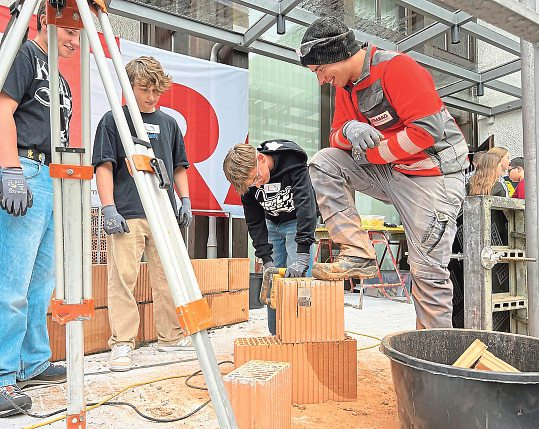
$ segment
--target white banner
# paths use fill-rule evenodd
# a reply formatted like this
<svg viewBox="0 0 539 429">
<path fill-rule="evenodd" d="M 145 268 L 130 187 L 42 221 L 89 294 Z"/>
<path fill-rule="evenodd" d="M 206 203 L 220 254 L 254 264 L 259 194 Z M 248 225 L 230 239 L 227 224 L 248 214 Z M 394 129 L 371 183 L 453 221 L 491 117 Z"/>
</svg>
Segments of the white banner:
<svg viewBox="0 0 539 429">
<path fill-rule="evenodd" d="M 229 213 L 236 217 L 243 217 L 243 211 L 239 198 L 232 190 L 223 173 L 222 164 L 227 151 L 237 143 L 246 143 L 248 128 L 248 74 L 247 70 L 191 57 L 120 39 L 120 48 L 124 64 L 140 56 L 152 56 L 160 62 L 166 72 L 172 76 L 173 84 L 169 91 L 162 95 L 158 105 L 161 110 L 175 118 L 183 134 L 188 158 L 191 166 L 188 170 L 189 184 L 193 210 L 210 214 Z M 92 137 L 101 117 L 110 107 L 100 80 L 93 78 L 91 91 L 92 97 Z M 97 69 L 92 59 L 92 76 L 97 76 Z M 116 83 L 119 97 L 121 91 Z"/>
</svg>

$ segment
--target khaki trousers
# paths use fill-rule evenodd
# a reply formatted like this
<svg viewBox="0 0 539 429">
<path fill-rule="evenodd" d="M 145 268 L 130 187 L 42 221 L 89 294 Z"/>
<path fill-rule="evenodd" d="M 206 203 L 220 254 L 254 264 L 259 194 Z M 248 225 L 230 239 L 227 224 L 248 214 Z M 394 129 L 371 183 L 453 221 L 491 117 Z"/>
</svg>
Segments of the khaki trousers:
<svg viewBox="0 0 539 429">
<path fill-rule="evenodd" d="M 315 153 L 308 167 L 320 211 L 332 240 L 341 245 L 341 254 L 373 259 L 375 254 L 367 232 L 361 229 L 359 216 L 352 197 L 355 190 L 389 204 L 393 204 L 400 216 L 405 231 L 408 248 L 408 261 L 411 272 L 417 328 L 452 328 L 452 305 L 453 287 L 447 267 L 449 262 L 456 230 L 456 220 L 464 198 L 464 176 L 462 172 L 432 177 L 408 176 L 394 170 L 391 165 L 358 165 L 348 152 L 335 148 L 327 148 Z"/>
<path fill-rule="evenodd" d="M 127 219 L 130 232 L 122 234 L 115 234 L 107 236 L 108 297 L 109 319 L 112 335 L 109 341 L 109 347 L 121 343 L 128 343 L 134 348 L 140 321 L 137 304 L 133 294 L 139 271 L 142 254 L 146 254 L 153 297 L 153 312 L 159 343 L 168 344 L 179 341 L 183 336 L 176 314 L 175 307 L 147 219 Z"/>
</svg>

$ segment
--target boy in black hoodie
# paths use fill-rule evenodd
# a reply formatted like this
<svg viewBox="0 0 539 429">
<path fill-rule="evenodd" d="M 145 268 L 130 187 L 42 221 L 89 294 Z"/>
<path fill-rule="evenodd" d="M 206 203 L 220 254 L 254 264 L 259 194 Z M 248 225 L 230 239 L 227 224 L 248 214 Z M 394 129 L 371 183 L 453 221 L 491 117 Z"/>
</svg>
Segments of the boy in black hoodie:
<svg viewBox="0 0 539 429">
<path fill-rule="evenodd" d="M 311 184 L 307 166 L 307 154 L 294 142 L 286 140 L 271 140 L 262 143 L 257 149 L 247 144 L 238 144 L 228 152 L 223 164 L 225 176 L 241 196 L 245 217 L 255 250 L 255 256 L 262 259 L 264 270 L 270 267 L 287 267 L 285 277 L 305 277 L 310 271 L 310 248 L 314 242 L 317 214 L 315 194 Z M 276 329 L 275 310 L 268 308 L 268 326 L 271 334 L 275 335 Z"/>
</svg>

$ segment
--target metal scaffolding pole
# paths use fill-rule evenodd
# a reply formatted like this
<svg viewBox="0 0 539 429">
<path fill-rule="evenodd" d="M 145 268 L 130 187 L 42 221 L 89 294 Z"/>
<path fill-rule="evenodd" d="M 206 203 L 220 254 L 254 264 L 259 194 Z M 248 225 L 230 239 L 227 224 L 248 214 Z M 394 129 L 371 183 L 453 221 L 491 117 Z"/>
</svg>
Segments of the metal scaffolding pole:
<svg viewBox="0 0 539 429">
<path fill-rule="evenodd" d="M 536 165 L 536 156 L 539 151 L 539 133 L 534 131 L 538 129 L 539 119 L 535 113 L 539 111 L 539 72 L 531 78 L 532 69 L 539 65 L 539 14 L 536 10 L 536 0 L 523 0 L 519 3 L 515 0 L 478 0 L 471 2 L 467 0 L 443 0 L 446 4 L 467 12 L 521 38 L 523 61 L 529 61 L 522 72 L 523 96 L 525 103 L 522 110 L 524 130 L 524 153 L 527 160 L 526 168 L 528 172 L 526 182 L 526 225 L 531 227 L 526 231 L 527 241 L 528 258 L 538 254 L 538 205 L 537 192 L 539 180 L 539 170 Z M 539 337 L 539 271 L 537 266 L 538 262 L 528 263 L 528 331 L 529 335 Z M 533 64 L 530 56 L 531 50 L 529 46 L 533 46 Z M 526 49 L 524 40 L 528 42 L 528 48 Z M 536 124 L 534 130 L 532 124 Z"/>
<path fill-rule="evenodd" d="M 537 47 L 528 42 L 521 40 L 521 56 L 522 66 L 521 73 L 523 101 L 522 113 L 523 133 L 523 151 L 525 162 L 526 180 L 525 184 L 526 206 L 526 253 L 528 257 L 538 258 L 539 254 L 538 231 L 538 202 L 537 195 L 539 171 L 536 166 L 538 140 L 536 134 L 536 107 L 538 102 L 537 97 L 537 77 L 534 77 L 534 63 L 537 58 Z M 529 282 L 528 295 L 528 331 L 530 335 L 539 336 L 539 286 L 539 276 L 538 263 L 528 263 L 528 278 Z M 521 0 L 522 4 L 533 10 L 536 10 L 536 0 Z"/>
</svg>

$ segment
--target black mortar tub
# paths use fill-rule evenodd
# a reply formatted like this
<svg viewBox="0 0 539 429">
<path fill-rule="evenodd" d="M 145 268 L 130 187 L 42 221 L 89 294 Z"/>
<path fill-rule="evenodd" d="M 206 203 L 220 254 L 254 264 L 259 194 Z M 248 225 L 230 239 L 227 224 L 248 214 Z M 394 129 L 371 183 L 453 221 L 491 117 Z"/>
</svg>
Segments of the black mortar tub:
<svg viewBox="0 0 539 429">
<path fill-rule="evenodd" d="M 390 358 L 392 377 L 396 392 L 400 429 L 539 429 L 539 338 L 496 332 L 456 329 L 430 329 L 432 330 L 409 331 L 392 334 L 383 338 L 380 350 Z M 494 355 L 518 369 L 519 373 L 497 372 L 458 368 L 451 366 L 476 338 L 481 340 Z"/>
</svg>

